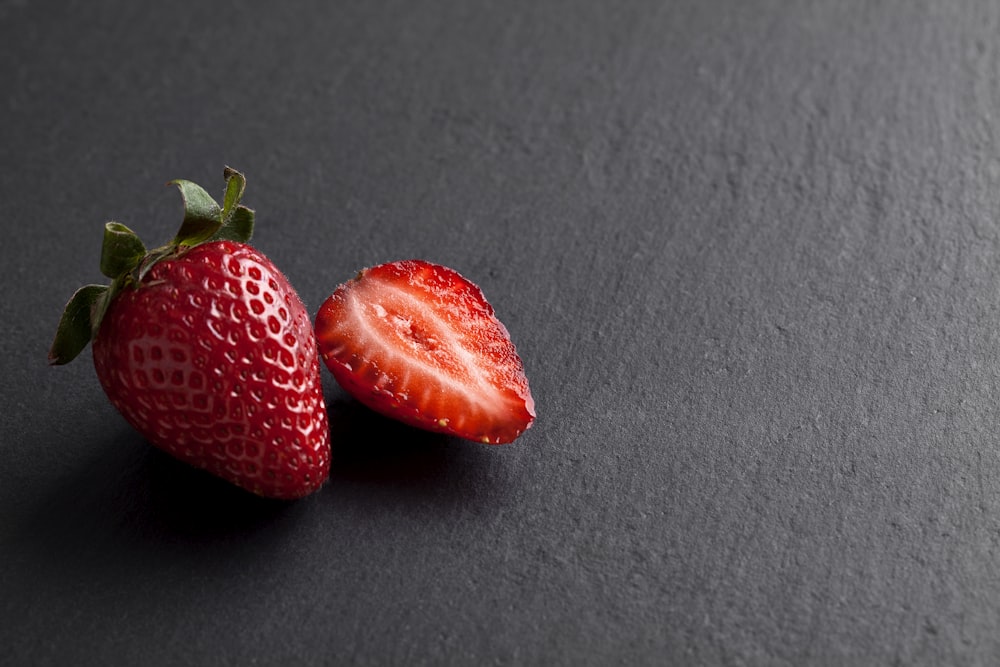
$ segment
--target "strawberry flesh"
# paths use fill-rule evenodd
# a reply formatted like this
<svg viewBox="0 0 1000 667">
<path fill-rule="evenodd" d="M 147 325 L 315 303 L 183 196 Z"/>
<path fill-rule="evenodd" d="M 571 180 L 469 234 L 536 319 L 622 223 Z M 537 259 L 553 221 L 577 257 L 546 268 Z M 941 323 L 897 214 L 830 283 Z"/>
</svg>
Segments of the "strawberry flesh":
<svg viewBox="0 0 1000 667">
<path fill-rule="evenodd" d="M 499 321 L 478 287 L 450 268 L 419 260 L 387 263 L 361 271 L 356 278 L 340 286 L 322 305 L 316 318 L 316 334 L 322 357 L 340 385 L 358 400 L 379 413 L 417 427 L 490 444 L 510 443 L 529 427 L 535 418 L 534 404 L 521 361 L 504 325 Z"/>
</svg>

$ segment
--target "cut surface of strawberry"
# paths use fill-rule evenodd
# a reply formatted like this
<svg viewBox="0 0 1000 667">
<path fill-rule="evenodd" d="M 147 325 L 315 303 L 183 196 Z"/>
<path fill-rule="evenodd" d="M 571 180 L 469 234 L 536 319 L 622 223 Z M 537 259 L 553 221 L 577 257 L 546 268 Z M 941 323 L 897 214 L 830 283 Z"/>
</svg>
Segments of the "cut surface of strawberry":
<svg viewBox="0 0 1000 667">
<path fill-rule="evenodd" d="M 319 309 L 315 328 L 322 358 L 340 385 L 359 401 L 383 415 L 417 427 L 484 443 L 497 444 L 512 442 L 531 425 L 535 417 L 534 403 L 521 361 L 504 325 L 498 320 L 479 287 L 450 268 L 420 260 L 409 260 L 384 264 L 361 271 L 355 278 L 338 287 Z"/>
</svg>

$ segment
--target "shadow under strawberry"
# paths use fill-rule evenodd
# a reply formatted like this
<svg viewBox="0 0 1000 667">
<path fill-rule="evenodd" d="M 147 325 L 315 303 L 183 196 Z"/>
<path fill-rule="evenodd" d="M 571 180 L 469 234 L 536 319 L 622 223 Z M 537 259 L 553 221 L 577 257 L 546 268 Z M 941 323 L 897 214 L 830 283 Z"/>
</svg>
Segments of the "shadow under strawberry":
<svg viewBox="0 0 1000 667">
<path fill-rule="evenodd" d="M 330 480 L 320 494 L 350 500 L 353 504 L 366 503 L 377 506 L 382 501 L 407 498 L 430 502 L 438 501 L 466 503 L 481 501 L 484 496 L 506 495 L 505 484 L 499 483 L 496 477 L 505 477 L 502 448 L 418 429 L 384 417 L 338 391 L 327 393 L 332 452 Z"/>
<path fill-rule="evenodd" d="M 14 603 L 31 607 L 32 600 L 63 601 L 79 600 L 83 608 L 113 608 L 120 602 L 137 605 L 135 595 L 151 594 L 162 604 L 176 604 L 181 613 L 202 595 L 205 581 L 211 581 L 218 591 L 239 583 L 247 568 L 263 568 L 278 559 L 313 503 L 270 501 L 253 495 L 218 478 L 192 468 L 157 450 L 129 427 L 123 425 L 81 432 L 72 444 L 85 453 L 42 480 L 45 485 L 24 502 L 20 520 L 14 526 L 0 526 L 0 540 L 10 551 L 0 571 L 9 576 L 8 596 Z M 163 615 L 154 614 L 134 621 L 154 622 Z"/>
<path fill-rule="evenodd" d="M 183 534 L 193 539 L 200 536 L 210 539 L 228 535 L 233 536 L 249 534 L 294 512 L 294 502 L 264 498 L 250 493 L 215 476 L 190 466 L 153 447 L 149 447 L 142 472 L 147 486 L 133 504 L 135 512 L 133 520 L 176 535 Z"/>
<path fill-rule="evenodd" d="M 453 458 L 460 455 L 455 450 L 464 444 L 459 439 L 411 427 L 379 415 L 352 398 L 328 400 L 328 413 L 331 425 L 331 441 L 333 445 L 329 486 L 345 481 L 412 486 L 416 484 L 431 483 L 445 475 Z"/>
<path fill-rule="evenodd" d="M 33 543 L 38 552 L 59 559 L 68 553 L 107 552 L 108 548 L 120 547 L 156 550 L 165 545 L 199 550 L 226 542 L 239 542 L 281 524 L 284 515 L 293 514 L 295 503 L 265 499 L 249 493 L 225 481 L 180 462 L 152 446 L 129 427 L 123 425 L 118 432 L 99 441 L 75 443 L 93 454 L 77 464 L 76 468 L 60 476 L 27 513 L 17 537 Z"/>
</svg>

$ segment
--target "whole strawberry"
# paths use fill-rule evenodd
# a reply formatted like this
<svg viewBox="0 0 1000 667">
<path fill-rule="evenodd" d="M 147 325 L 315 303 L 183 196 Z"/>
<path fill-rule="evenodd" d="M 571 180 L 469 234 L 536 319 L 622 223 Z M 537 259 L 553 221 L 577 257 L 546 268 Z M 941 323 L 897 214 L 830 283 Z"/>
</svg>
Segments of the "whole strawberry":
<svg viewBox="0 0 1000 667">
<path fill-rule="evenodd" d="M 149 441 L 179 459 L 262 496 L 287 499 L 305 496 L 319 488 L 328 476 L 330 460 L 329 430 L 322 391 L 315 337 L 307 310 L 285 277 L 263 254 L 247 244 L 253 231 L 253 211 L 239 203 L 246 185 L 243 175 L 227 167 L 225 198 L 221 208 L 201 187 L 184 180 L 172 181 L 184 197 L 185 217 L 177 236 L 168 244 L 148 252 L 133 231 L 117 222 L 106 223 L 101 261 L 101 272 L 112 280 L 110 285 L 88 285 L 77 291 L 67 305 L 48 357 L 51 364 L 68 363 L 92 340 L 95 371 L 110 401 L 129 423 Z"/>
</svg>

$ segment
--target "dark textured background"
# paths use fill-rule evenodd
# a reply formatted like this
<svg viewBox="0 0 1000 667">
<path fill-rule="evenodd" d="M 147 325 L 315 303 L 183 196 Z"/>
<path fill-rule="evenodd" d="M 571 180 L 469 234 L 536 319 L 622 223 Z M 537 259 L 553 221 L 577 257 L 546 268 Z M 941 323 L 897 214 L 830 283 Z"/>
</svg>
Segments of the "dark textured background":
<svg viewBox="0 0 1000 667">
<path fill-rule="evenodd" d="M 443 664 L 998 664 L 1000 647 L 1000 4 L 966 1 L 446 1 L 158 3 L 1 0 L 0 10 L 0 208 L 3 224 L 0 314 L 0 662 L 7 664 Z M 62 306 L 77 285 L 97 280 L 101 224 L 116 218 L 153 243 L 170 237 L 180 219 L 179 197 L 162 183 L 180 176 L 220 189 L 224 163 L 245 171 L 259 222 L 255 242 L 291 278 L 312 313 L 335 286 L 366 265 L 415 256 L 450 265 L 480 284 L 519 346 L 538 406 L 538 423 L 514 445 L 493 449 L 400 428 L 357 407 L 325 376 L 334 437 L 334 469 L 327 488 L 289 506 L 259 501 L 173 462 L 138 438 L 105 401 L 86 352 L 74 365 L 50 370 L 44 358 Z"/>
</svg>

